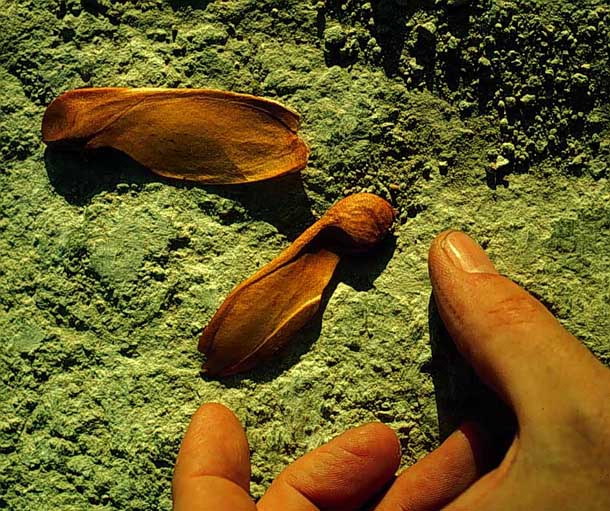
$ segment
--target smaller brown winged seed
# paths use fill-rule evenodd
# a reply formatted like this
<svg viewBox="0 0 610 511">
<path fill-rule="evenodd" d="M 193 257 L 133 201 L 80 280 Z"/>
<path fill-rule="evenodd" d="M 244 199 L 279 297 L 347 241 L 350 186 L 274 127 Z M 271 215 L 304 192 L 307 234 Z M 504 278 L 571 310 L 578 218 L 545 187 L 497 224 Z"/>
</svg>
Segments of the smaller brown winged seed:
<svg viewBox="0 0 610 511">
<path fill-rule="evenodd" d="M 364 252 L 376 245 L 385 235 L 393 222 L 395 215 L 393 208 L 383 199 L 373 194 L 359 193 L 347 197 L 337 203 L 319 220 L 309 228 L 276 258 L 234 289 L 217 311 L 201 335 L 198 349 L 208 357 L 201 371 L 212 376 L 224 376 L 248 370 L 263 360 L 267 359 L 291 340 L 295 334 L 311 320 L 318 310 L 325 290 L 342 255 L 348 253 Z"/>
</svg>

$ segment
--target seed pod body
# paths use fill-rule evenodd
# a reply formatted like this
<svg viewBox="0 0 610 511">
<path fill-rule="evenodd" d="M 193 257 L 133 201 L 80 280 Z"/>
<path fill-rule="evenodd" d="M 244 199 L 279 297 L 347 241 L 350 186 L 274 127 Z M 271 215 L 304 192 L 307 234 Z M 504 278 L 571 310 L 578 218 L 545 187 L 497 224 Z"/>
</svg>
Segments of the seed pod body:
<svg viewBox="0 0 610 511">
<path fill-rule="evenodd" d="M 324 291 L 331 279 L 340 258 L 340 253 L 365 251 L 380 241 L 387 232 L 394 218 L 394 211 L 386 201 L 371 194 L 356 194 L 340 201 L 323 217 L 309 228 L 275 259 L 233 290 L 215 314 L 201 335 L 198 349 L 208 357 L 202 371 L 212 376 L 225 376 L 250 369 L 260 361 L 268 358 L 291 340 L 293 336 L 311 320 L 319 309 Z"/>
<path fill-rule="evenodd" d="M 326 214 L 323 219 L 326 228 L 334 228 L 343 232 L 343 238 L 342 248 L 347 253 L 356 253 L 366 251 L 381 241 L 394 221 L 395 213 L 392 207 L 381 197 L 368 193 L 357 193 L 349 196 L 336 203 Z"/>
<path fill-rule="evenodd" d="M 143 89 L 102 88 L 73 90 L 62 95 L 50 104 L 45 113 L 42 126 L 43 141 L 48 144 L 84 144 L 87 149 L 110 147 L 121 151 L 160 175 L 210 184 L 230 184 L 263 180 L 298 171 L 305 167 L 308 156 L 308 147 L 296 134 L 299 123 L 298 114 L 273 101 L 249 95 L 202 89 Z"/>
</svg>

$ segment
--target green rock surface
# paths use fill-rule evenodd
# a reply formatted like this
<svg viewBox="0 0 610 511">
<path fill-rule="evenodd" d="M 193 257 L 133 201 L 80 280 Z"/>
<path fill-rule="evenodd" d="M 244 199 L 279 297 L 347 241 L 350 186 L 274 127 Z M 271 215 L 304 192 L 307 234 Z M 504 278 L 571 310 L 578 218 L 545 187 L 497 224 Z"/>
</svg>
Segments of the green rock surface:
<svg viewBox="0 0 610 511">
<path fill-rule="evenodd" d="M 433 449 L 461 417 L 477 410 L 471 379 L 447 344 L 433 341 L 437 328 L 425 263 L 430 242 L 444 228 L 463 229 L 483 244 L 501 271 L 534 292 L 607 366 L 610 360 L 610 7 L 602 0 L 433 1 L 281 0 L 0 0 L 0 508 L 15 510 L 154 510 L 171 508 L 170 482 L 175 457 L 190 416 L 202 402 L 219 401 L 231 407 L 245 424 L 252 452 L 254 496 L 258 497 L 287 463 L 353 425 L 380 419 L 399 432 L 406 465 Z M 39 134 L 45 105 L 65 90 L 91 86 L 216 87 L 274 98 L 303 114 L 302 134 L 312 149 L 309 165 L 301 175 L 249 186 L 206 187 L 160 178 L 122 155 L 107 150 L 89 154 L 46 151 Z M 198 335 L 231 289 L 275 256 L 338 199 L 356 191 L 372 191 L 391 201 L 399 213 L 393 234 L 374 255 L 343 261 L 332 286 L 333 291 L 322 317 L 271 362 L 246 375 L 221 380 L 205 379 L 198 374 L 203 358 L 196 349 Z"/>
</svg>

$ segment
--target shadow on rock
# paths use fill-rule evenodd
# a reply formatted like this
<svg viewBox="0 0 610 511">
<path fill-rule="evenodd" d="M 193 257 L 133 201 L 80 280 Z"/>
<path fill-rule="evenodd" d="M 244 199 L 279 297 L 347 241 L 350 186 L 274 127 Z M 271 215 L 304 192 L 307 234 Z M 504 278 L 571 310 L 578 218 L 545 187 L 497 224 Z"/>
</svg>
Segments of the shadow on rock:
<svg viewBox="0 0 610 511">
<path fill-rule="evenodd" d="M 457 350 L 440 317 L 433 296 L 429 302 L 429 326 L 432 358 L 425 370 L 430 373 L 434 384 L 439 426 L 439 435 L 442 441 L 466 421 L 473 421 L 480 425 L 491 437 L 492 458 L 496 463 L 500 461 L 512 441 L 516 428 L 515 418 L 507 407 L 479 378 Z"/>
<path fill-rule="evenodd" d="M 158 182 L 184 189 L 201 189 L 236 202 L 242 205 L 251 217 L 274 225 L 279 231 L 290 239 L 294 239 L 307 227 L 315 221 L 311 213 L 309 201 L 305 192 L 300 174 L 292 174 L 260 182 L 221 186 L 203 185 L 193 182 L 167 178 L 157 175 L 122 152 L 112 149 L 100 149 L 90 152 L 51 148 L 45 150 L 45 163 L 50 182 L 56 191 L 73 205 L 83 206 L 87 204 L 98 194 L 105 191 L 117 191 L 122 186 L 136 187 L 151 183 Z M 240 216 L 237 209 L 233 208 L 226 213 L 211 211 L 225 223 L 244 220 Z"/>
<path fill-rule="evenodd" d="M 183 9 L 189 7 L 193 9 L 201 10 L 205 10 L 214 0 L 172 0 L 169 2 L 173 10 L 178 10 Z"/>
<path fill-rule="evenodd" d="M 255 218 L 274 225 L 280 232 L 292 241 L 317 220 L 312 216 L 310 203 L 306 193 L 300 173 L 295 173 L 268 180 L 252 183 L 224 186 L 205 186 L 206 190 L 218 195 L 239 203 Z M 186 182 L 180 185 L 187 186 Z"/>
<path fill-rule="evenodd" d="M 74 150 L 47 148 L 44 154 L 45 164 L 50 183 L 58 194 L 62 195 L 70 204 L 81 206 L 88 204 L 94 196 L 104 191 L 116 190 L 120 183 L 143 184 L 162 180 L 171 181 L 159 177 L 121 152 L 109 149 L 101 149 L 92 153 Z"/>
<path fill-rule="evenodd" d="M 297 334 L 293 340 L 270 359 L 263 362 L 255 368 L 244 373 L 222 378 L 220 379 L 224 385 L 231 388 L 240 387 L 245 380 L 261 383 L 274 380 L 299 362 L 303 355 L 308 352 L 320 336 L 323 316 L 329 301 L 339 283 L 343 282 L 359 291 L 371 290 L 376 279 L 385 268 L 392 257 L 396 246 L 396 239 L 392 236 L 388 236 L 378 247 L 365 255 L 348 257 L 342 259 L 323 295 L 319 310 L 309 324 Z M 202 379 L 209 379 L 205 375 Z"/>
<path fill-rule="evenodd" d="M 373 34 L 381 49 L 382 61 L 382 65 L 386 74 L 393 77 L 398 71 L 400 64 L 400 60 L 405 44 L 407 19 L 411 17 L 421 6 L 427 2 L 420 0 L 413 1 L 379 0 L 371 3 L 372 9 L 372 14 L 374 25 Z"/>
<path fill-rule="evenodd" d="M 357 291 L 367 291 L 373 288 L 374 282 L 387 266 L 393 255 L 396 248 L 396 237 L 393 235 L 388 235 L 379 245 L 369 252 L 363 254 L 343 257 L 337 269 L 336 274 L 339 281 L 343 282 Z"/>
</svg>

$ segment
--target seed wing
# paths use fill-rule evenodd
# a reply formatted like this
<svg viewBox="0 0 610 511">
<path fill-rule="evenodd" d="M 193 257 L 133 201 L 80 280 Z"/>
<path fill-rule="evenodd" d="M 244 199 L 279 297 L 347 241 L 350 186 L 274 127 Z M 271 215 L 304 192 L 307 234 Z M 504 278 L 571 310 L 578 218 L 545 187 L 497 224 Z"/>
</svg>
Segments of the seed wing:
<svg viewBox="0 0 610 511">
<path fill-rule="evenodd" d="M 299 119 L 298 114 L 272 101 L 252 96 L 212 90 L 148 89 L 83 89 L 69 92 L 56 99 L 48 108 L 43 121 L 43 138 L 47 143 L 60 142 L 85 142 L 88 149 L 110 147 L 121 151 L 155 172 L 167 177 L 190 180 L 208 184 L 231 184 L 263 180 L 300 170 L 305 167 L 308 156 L 308 146 L 296 135 Z"/>
<path fill-rule="evenodd" d="M 205 329 L 200 340 L 199 349 L 208 356 L 203 369 L 207 374 L 224 376 L 249 369 L 262 360 L 270 357 L 290 341 L 297 332 L 311 320 L 319 308 L 323 293 L 330 280 L 339 260 L 338 255 L 326 250 L 306 252 L 290 262 L 259 278 L 247 280 L 230 294 Z"/>
</svg>

